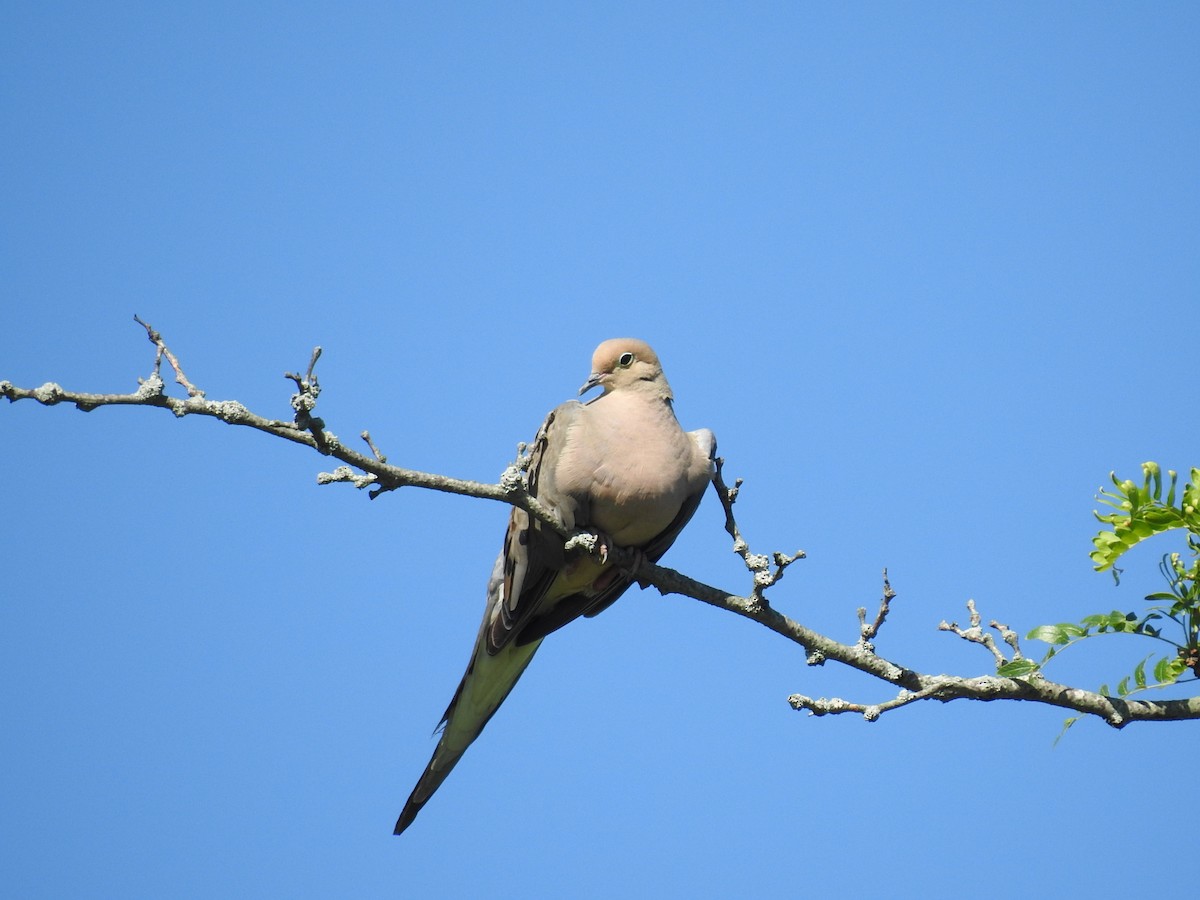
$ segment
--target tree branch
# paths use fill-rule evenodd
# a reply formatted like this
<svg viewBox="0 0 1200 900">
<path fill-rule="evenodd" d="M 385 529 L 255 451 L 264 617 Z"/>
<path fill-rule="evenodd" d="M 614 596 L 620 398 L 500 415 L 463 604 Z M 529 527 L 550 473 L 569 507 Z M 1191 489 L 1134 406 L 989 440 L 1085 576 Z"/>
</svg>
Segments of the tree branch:
<svg viewBox="0 0 1200 900">
<path fill-rule="evenodd" d="M 923 700 L 1016 700 L 1047 704 L 1098 717 L 1117 729 L 1136 721 L 1162 721 L 1200 718 L 1200 697 L 1165 701 L 1134 700 L 1108 696 L 1052 682 L 1037 674 L 1013 678 L 990 675 L 967 677 L 922 674 L 877 655 L 873 642 L 884 623 L 895 595 L 884 571 L 882 600 L 874 621 L 868 624 L 865 609 L 858 609 L 859 639 L 855 645 L 842 644 L 800 624 L 771 607 L 764 595 L 804 553 L 753 554 L 732 512 L 742 480 L 729 489 L 723 481 L 723 460 L 718 459 L 712 482 L 726 516 L 725 528 L 751 577 L 751 592 L 745 597 L 700 582 L 672 569 L 647 562 L 640 553 L 624 548 L 608 548 L 609 558 L 636 578 L 643 587 L 653 585 L 660 593 L 686 596 L 754 621 L 804 649 L 809 666 L 834 661 L 901 689 L 892 699 L 872 704 L 794 694 L 788 699 L 792 707 L 818 716 L 856 712 L 871 722 L 886 712 Z M 525 444 L 495 485 L 391 466 L 365 430 L 360 435 L 371 452 L 370 456 L 347 447 L 313 413 L 320 390 L 315 368 L 322 349 L 315 347 L 304 375 L 285 373 L 297 389 L 291 401 L 296 414 L 292 423 L 259 416 L 237 401 L 212 401 L 186 377 L 179 361 L 156 330 L 135 316 L 157 349 L 153 369 L 135 392 L 106 394 L 69 391 L 52 382 L 30 390 L 0 380 L 0 395 L 12 402 L 30 399 L 47 406 L 69 403 L 86 413 L 103 406 L 145 406 L 169 410 L 177 417 L 199 415 L 254 429 L 311 448 L 346 464 L 318 477 L 318 483 L 348 482 L 359 488 L 371 487 L 370 497 L 408 486 L 501 502 L 524 509 L 566 539 L 596 539 L 587 532 L 571 532 L 528 492 L 525 475 L 528 463 Z M 939 627 L 988 650 L 997 668 L 1010 663 L 990 633 L 984 631 L 973 601 L 968 601 L 969 628 L 943 622 Z M 180 398 L 169 396 L 159 369 L 165 358 L 189 396 Z M 993 620 L 990 624 L 1012 651 L 1014 660 L 1022 658 L 1016 633 Z"/>
</svg>

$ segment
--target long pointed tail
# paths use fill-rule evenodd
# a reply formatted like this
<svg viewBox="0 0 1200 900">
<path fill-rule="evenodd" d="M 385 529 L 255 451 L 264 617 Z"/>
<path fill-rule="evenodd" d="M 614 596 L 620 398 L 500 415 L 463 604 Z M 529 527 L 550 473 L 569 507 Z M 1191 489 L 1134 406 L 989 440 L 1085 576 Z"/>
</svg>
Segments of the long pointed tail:
<svg viewBox="0 0 1200 900">
<path fill-rule="evenodd" d="M 441 785 L 511 691 L 529 663 L 541 642 L 537 641 L 521 646 L 511 643 L 494 656 L 488 656 L 481 640 L 476 646 L 471 662 L 442 720 L 443 729 L 440 739 L 429 763 L 405 805 L 396 823 L 394 834 L 399 835 L 412 823 L 424 805 Z"/>
</svg>

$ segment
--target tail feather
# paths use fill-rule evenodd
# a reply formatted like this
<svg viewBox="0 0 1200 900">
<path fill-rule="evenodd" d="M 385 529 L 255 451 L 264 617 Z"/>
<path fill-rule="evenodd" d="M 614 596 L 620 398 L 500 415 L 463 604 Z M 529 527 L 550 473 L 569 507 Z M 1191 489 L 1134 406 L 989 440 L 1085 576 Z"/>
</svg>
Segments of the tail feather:
<svg viewBox="0 0 1200 900">
<path fill-rule="evenodd" d="M 441 785 L 511 691 L 529 663 L 541 642 L 522 645 L 510 644 L 494 656 L 487 655 L 482 639 L 476 646 L 471 662 L 443 718 L 443 729 L 437 746 L 428 765 L 408 799 L 395 825 L 394 834 L 399 835 L 412 823 L 425 804 Z"/>
</svg>

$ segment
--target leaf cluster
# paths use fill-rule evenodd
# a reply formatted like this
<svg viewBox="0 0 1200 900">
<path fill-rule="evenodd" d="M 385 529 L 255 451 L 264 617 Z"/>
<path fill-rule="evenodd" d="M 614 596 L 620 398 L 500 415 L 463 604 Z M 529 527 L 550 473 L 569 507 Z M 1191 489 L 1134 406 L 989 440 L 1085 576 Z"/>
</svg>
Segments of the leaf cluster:
<svg viewBox="0 0 1200 900">
<path fill-rule="evenodd" d="M 1130 480 L 1119 480 L 1114 473 L 1109 473 L 1116 490 L 1101 489 L 1096 499 L 1117 511 L 1105 514 L 1094 512 L 1096 519 L 1112 527 L 1100 531 L 1093 539 L 1094 549 L 1090 555 L 1098 572 L 1108 570 L 1127 551 L 1145 539 L 1172 529 L 1182 528 L 1189 531 L 1187 543 L 1194 556 L 1200 552 L 1200 469 L 1191 468 L 1191 481 L 1183 485 L 1178 507 L 1176 505 L 1178 474 L 1172 470 L 1167 471 L 1170 481 L 1166 501 L 1162 497 L 1162 472 L 1157 462 L 1142 463 L 1144 479 L 1141 488 Z"/>
<path fill-rule="evenodd" d="M 1150 605 L 1138 611 L 1114 611 L 1086 616 L 1080 622 L 1037 626 L 1026 636 L 1051 645 L 1042 661 L 1016 659 L 1001 669 L 1000 674 L 1016 677 L 1036 673 L 1061 651 L 1084 640 L 1106 634 L 1128 634 L 1160 641 L 1172 647 L 1174 651 L 1157 658 L 1148 672 L 1147 666 L 1156 655 L 1153 651 L 1136 664 L 1131 674 L 1119 679 L 1113 692 L 1107 684 L 1099 686 L 1099 694 L 1122 697 L 1139 691 L 1174 684 L 1188 671 L 1200 677 L 1200 468 L 1191 469 L 1190 480 L 1179 489 L 1177 472 L 1168 470 L 1168 488 L 1164 498 L 1162 471 L 1156 462 L 1144 462 L 1142 485 L 1110 475 L 1115 489 L 1101 489 L 1097 499 L 1116 512 L 1094 514 L 1106 526 L 1093 539 L 1094 550 L 1090 554 L 1097 572 L 1112 569 L 1117 582 L 1121 571 L 1114 564 L 1134 546 L 1158 534 L 1181 528 L 1186 532 L 1185 549 L 1165 554 L 1158 565 L 1168 588 L 1144 597 Z M 1020 671 L 1003 671 L 1019 665 Z"/>
</svg>

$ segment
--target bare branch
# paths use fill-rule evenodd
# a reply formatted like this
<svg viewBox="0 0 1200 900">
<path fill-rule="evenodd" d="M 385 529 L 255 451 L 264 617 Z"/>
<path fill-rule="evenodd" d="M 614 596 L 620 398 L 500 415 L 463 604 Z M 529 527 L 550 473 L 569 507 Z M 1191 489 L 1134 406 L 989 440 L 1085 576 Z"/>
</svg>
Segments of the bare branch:
<svg viewBox="0 0 1200 900">
<path fill-rule="evenodd" d="M 315 408 L 321 390 L 318 379 L 314 372 L 315 366 L 321 355 L 323 349 L 318 345 L 312 352 L 305 377 L 292 373 L 284 373 L 284 377 L 294 381 L 298 390 L 291 398 L 291 405 L 295 412 L 295 424 L 297 428 L 307 431 L 311 434 L 320 453 L 328 453 L 328 445 L 324 432 L 324 420 L 310 415 Z"/>
<path fill-rule="evenodd" d="M 158 332 L 135 314 L 134 319 L 146 329 L 149 340 L 156 345 L 157 351 L 154 370 L 156 376 L 160 374 L 161 359 L 165 356 L 175 373 L 175 381 L 187 390 L 189 397 L 204 398 L 205 392 L 197 388 L 187 379 L 177 358 L 169 349 Z"/>
<path fill-rule="evenodd" d="M 1167 701 L 1141 701 L 1107 696 L 1053 682 L 1038 675 L 1020 678 L 1005 678 L 993 675 L 966 677 L 921 674 L 856 646 L 842 644 L 812 630 L 749 597 L 731 595 L 669 569 L 646 562 L 639 571 L 639 576 L 665 594 L 680 594 L 729 611 L 756 622 L 804 648 L 812 665 L 832 660 L 903 689 L 893 700 L 876 704 L 861 704 L 835 698 L 818 700 L 798 694 L 788 698 L 796 710 L 806 710 L 815 715 L 855 712 L 872 721 L 885 712 L 921 700 L 1019 700 L 1045 704 L 1096 716 L 1117 729 L 1135 721 L 1162 721 L 1200 718 L 1200 697 Z"/>
<path fill-rule="evenodd" d="M 364 429 L 360 436 L 367 444 L 378 461 L 386 464 L 387 460 L 386 456 L 382 454 L 373 442 L 370 433 Z"/>
<path fill-rule="evenodd" d="M 966 604 L 969 611 L 971 624 L 969 628 L 963 629 L 956 623 L 941 622 L 938 627 L 940 630 L 953 632 L 965 640 L 982 645 L 991 652 L 998 667 L 1005 665 L 1009 661 L 998 648 L 992 635 L 982 629 L 981 624 L 982 619 L 975 606 L 973 599 L 969 599 Z M 996 627 L 994 620 L 991 627 Z"/>
<path fill-rule="evenodd" d="M 1016 679 L 987 676 L 968 678 L 944 675 L 918 675 L 919 690 L 903 690 L 891 701 L 870 705 L 855 703 L 839 699 L 815 699 L 798 694 L 789 697 L 789 702 L 796 710 L 808 710 L 813 716 L 853 712 L 872 722 L 885 712 L 919 700 L 934 699 L 946 702 L 959 699 L 983 701 L 1015 700 L 1036 702 L 1096 716 L 1115 728 L 1121 728 L 1135 721 L 1174 721 L 1200 718 L 1200 697 L 1166 701 L 1143 701 L 1108 696 L 1056 683 L 1037 676 Z"/>
<path fill-rule="evenodd" d="M 1098 717 L 1118 729 L 1133 721 L 1161 721 L 1200 718 L 1200 697 L 1159 702 L 1115 698 L 1051 682 L 1037 674 L 1014 678 L 987 675 L 970 678 L 919 673 L 876 655 L 873 642 L 888 615 L 894 594 L 884 570 L 883 593 L 875 620 L 868 624 L 865 609 L 859 609 L 859 639 L 853 646 L 837 642 L 774 610 L 762 593 L 781 579 L 787 567 L 806 554 L 752 554 L 732 512 L 742 480 L 729 489 L 722 479 L 722 460 L 717 461 L 713 482 L 726 516 L 725 528 L 753 578 L 750 596 L 738 596 L 648 561 L 638 551 L 617 547 L 605 548 L 615 564 L 634 574 L 641 585 L 654 585 L 660 593 L 686 596 L 750 619 L 803 648 L 810 666 L 833 660 L 901 689 L 892 699 L 874 704 L 792 695 L 790 705 L 815 715 L 859 713 L 869 720 L 919 700 L 1019 700 L 1047 704 Z M 361 435 L 373 455 L 369 456 L 344 446 L 313 413 L 320 390 L 315 367 L 322 350 L 314 349 L 305 375 L 285 374 L 298 388 L 292 400 L 296 421 L 288 422 L 257 416 L 237 401 L 211 401 L 185 377 L 179 361 L 152 327 L 136 317 L 156 347 L 154 369 L 133 394 L 100 394 L 69 391 L 52 382 L 30 390 L 0 380 L 0 394 L 11 402 L 30 399 L 47 406 L 69 403 L 86 412 L 102 406 L 147 406 L 170 410 L 175 416 L 202 415 L 250 428 L 311 448 L 346 464 L 317 477 L 319 483 L 347 482 L 358 488 L 372 487 L 371 497 L 409 485 L 518 506 L 572 543 L 600 548 L 598 537 L 587 532 L 570 532 L 527 491 L 528 447 L 519 445 L 517 458 L 505 469 L 496 485 L 390 466 L 365 430 Z M 998 668 L 1009 662 L 991 634 L 982 629 L 982 618 L 969 600 L 970 627 L 943 622 L 938 627 L 987 648 Z M 186 399 L 168 396 L 159 369 L 165 357 L 188 394 Z M 1012 651 L 1014 659 L 1022 659 L 1017 633 L 992 619 L 990 625 Z"/>
<path fill-rule="evenodd" d="M 764 590 L 780 581 L 787 567 L 794 562 L 807 556 L 802 549 L 791 555 L 775 552 L 770 556 L 752 553 L 748 544 L 742 536 L 732 509 L 743 482 L 739 477 L 732 489 L 727 487 L 723 480 L 723 458 L 716 458 L 712 482 L 725 514 L 725 529 L 733 539 L 733 549 L 741 558 L 752 576 L 752 599 L 764 606 L 769 605 L 764 595 Z M 776 566 L 775 572 L 769 571 L 772 558 Z"/>
<path fill-rule="evenodd" d="M 1008 626 L 993 619 L 989 622 L 989 626 L 999 632 L 1003 641 L 1013 649 L 1013 661 L 1024 658 L 1019 645 L 1019 635 Z"/>
<path fill-rule="evenodd" d="M 868 625 L 866 619 L 866 608 L 860 607 L 857 612 L 860 626 L 860 635 L 858 646 L 869 652 L 874 652 L 874 646 L 873 641 L 885 621 L 890 609 L 890 602 L 896 595 L 889 582 L 887 568 L 883 569 L 883 590 L 879 608 L 874 621 Z"/>
<path fill-rule="evenodd" d="M 324 421 L 311 415 L 320 389 L 313 369 L 321 351 L 318 346 L 313 352 L 308 371 L 303 377 L 289 373 L 284 376 L 297 382 L 298 393 L 291 398 L 297 421 L 287 422 L 256 415 L 239 402 L 209 400 L 182 375 L 182 368 L 154 328 L 138 319 L 158 348 L 154 370 L 135 392 L 127 394 L 103 394 L 69 391 L 54 382 L 32 389 L 18 387 L 7 381 L 0 381 L 0 395 L 12 402 L 31 399 L 48 406 L 69 402 L 86 413 L 103 406 L 148 406 L 169 410 L 178 418 L 190 415 L 208 416 L 230 424 L 251 428 L 316 450 L 324 455 L 331 456 L 373 477 L 376 490 L 372 495 L 410 486 L 496 501 L 520 507 L 561 535 L 570 535 L 559 519 L 526 491 L 523 482 L 490 484 L 417 471 L 390 465 L 377 456 L 368 456 L 342 444 L 336 435 L 325 430 Z M 165 394 L 165 386 L 157 370 L 165 355 L 190 394 L 186 400 Z M 318 475 L 318 484 L 346 481 L 365 488 L 360 475 L 350 479 L 340 472 Z"/>
</svg>

